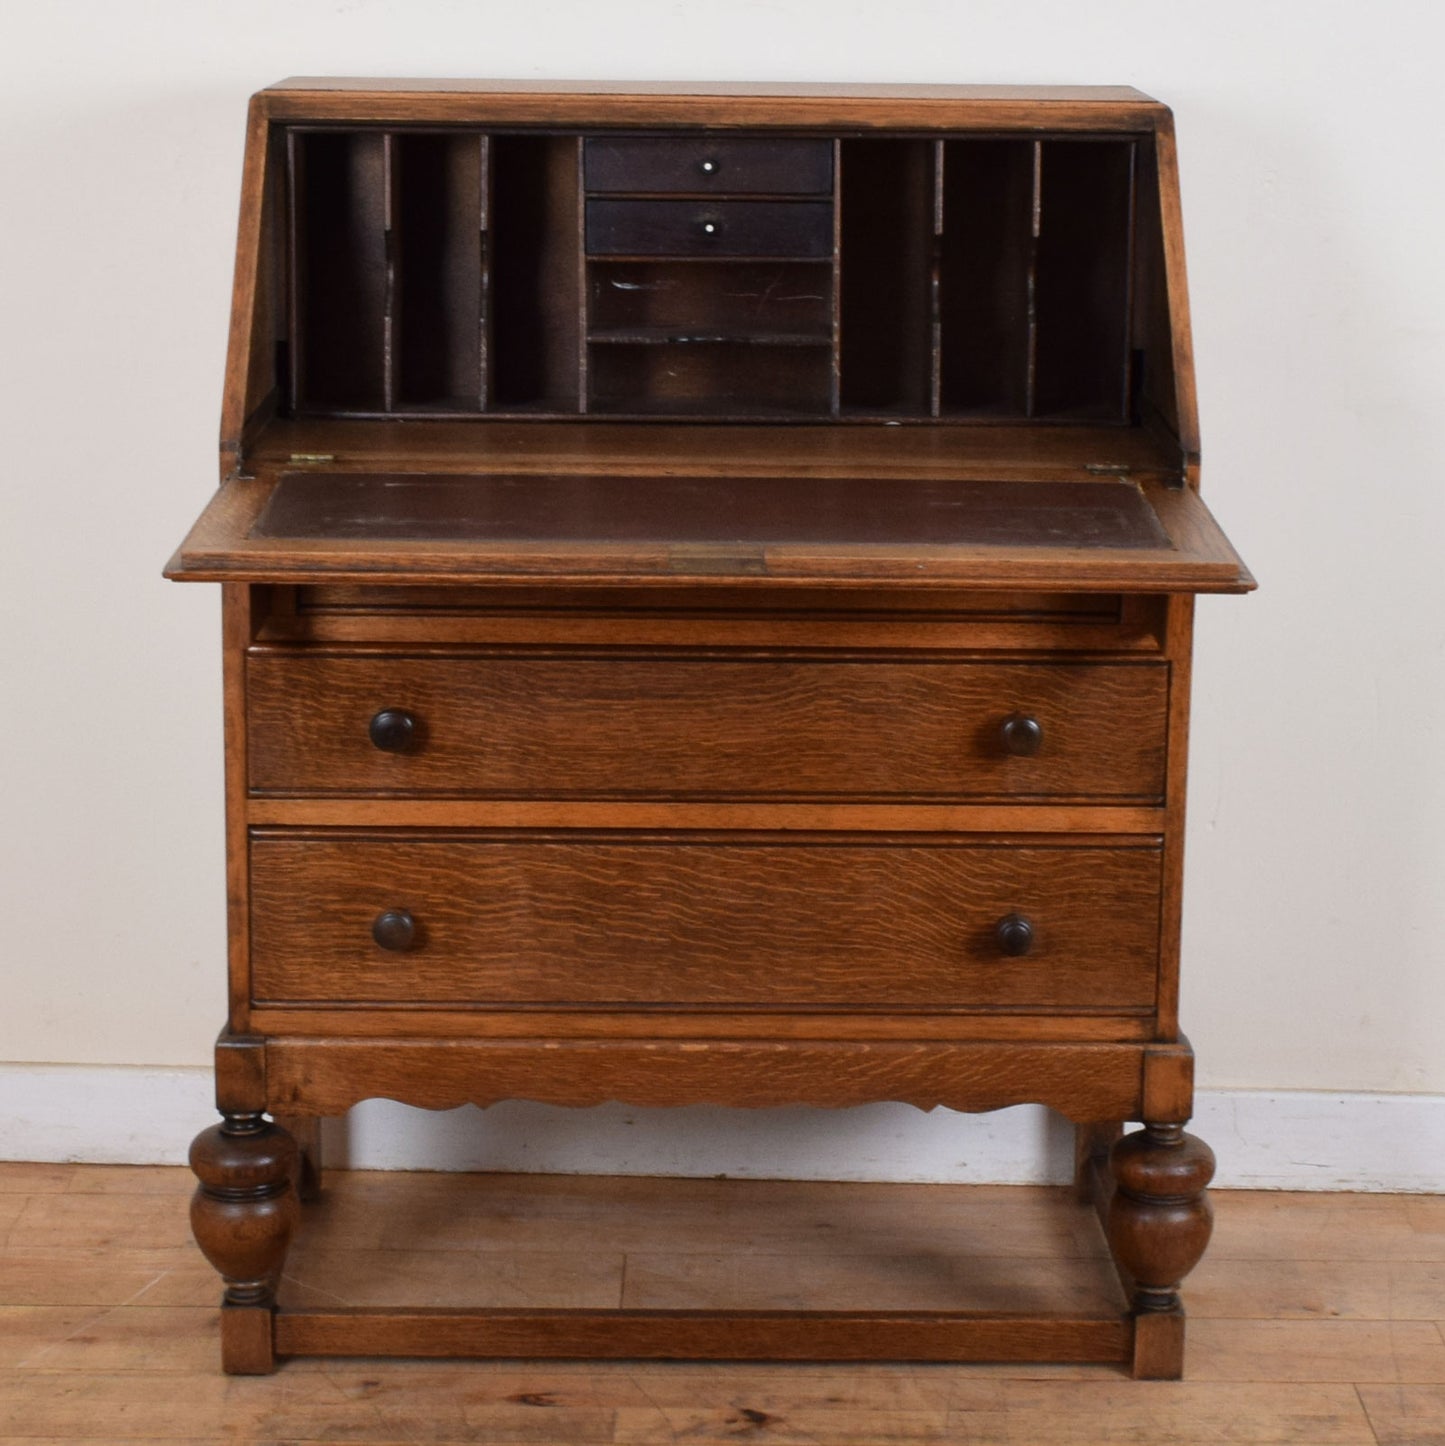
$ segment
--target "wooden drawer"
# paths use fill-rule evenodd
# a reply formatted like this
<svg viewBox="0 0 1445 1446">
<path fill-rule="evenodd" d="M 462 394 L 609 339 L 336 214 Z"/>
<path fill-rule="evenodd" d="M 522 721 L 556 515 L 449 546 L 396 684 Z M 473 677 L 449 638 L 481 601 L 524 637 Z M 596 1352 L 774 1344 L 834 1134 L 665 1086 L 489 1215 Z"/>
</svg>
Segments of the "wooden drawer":
<svg viewBox="0 0 1445 1446">
<path fill-rule="evenodd" d="M 833 208 L 828 202 L 701 200 L 635 200 L 589 199 L 586 203 L 586 247 L 592 255 L 697 256 L 772 256 L 823 258 L 831 255 L 833 244 Z"/>
<path fill-rule="evenodd" d="M 594 192 L 669 192 L 827 195 L 833 186 L 833 150 L 831 140 L 759 137 L 675 137 L 603 136 L 584 139 L 585 187 Z"/>
<path fill-rule="evenodd" d="M 347 836 L 253 833 L 251 845 L 251 935 L 253 994 L 258 1003 L 336 1002 L 457 1005 L 658 1004 L 693 1006 L 1147 1009 L 1155 997 L 1161 875 L 1157 839 L 1129 847 L 888 842 L 707 841 L 484 835 Z M 389 911 L 411 920 L 410 947 L 385 949 L 372 937 L 376 921 Z M 1034 935 L 1029 953 L 1010 956 L 998 936 L 999 923 L 1014 916 L 1028 920 Z"/>
<path fill-rule="evenodd" d="M 253 651 L 248 662 L 249 787 L 254 794 L 367 794 L 520 797 L 754 798 L 1155 799 L 1163 793 L 1167 665 L 630 657 L 554 654 L 430 655 L 279 649 Z M 412 741 L 398 752 L 376 746 L 370 735 L 373 718 L 385 710 L 412 719 Z M 1035 720 L 1042 734 L 1035 753 L 1010 753 L 1004 723 L 1013 718 L 1012 746 L 1029 743 L 1024 718 Z"/>
</svg>

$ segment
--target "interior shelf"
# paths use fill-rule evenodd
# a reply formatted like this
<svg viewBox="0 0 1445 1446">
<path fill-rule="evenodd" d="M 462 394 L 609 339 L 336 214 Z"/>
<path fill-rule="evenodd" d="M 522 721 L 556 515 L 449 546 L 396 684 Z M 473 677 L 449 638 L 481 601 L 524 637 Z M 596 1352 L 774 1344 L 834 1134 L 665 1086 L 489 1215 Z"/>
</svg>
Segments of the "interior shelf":
<svg viewBox="0 0 1445 1446">
<path fill-rule="evenodd" d="M 807 347 L 812 346 L 831 346 L 831 333 L 812 334 L 804 333 L 750 332 L 739 329 L 725 332 L 710 333 L 690 331 L 683 327 L 650 327 L 590 329 L 587 340 L 592 344 L 669 345 L 731 344 L 740 345 Z"/>
<path fill-rule="evenodd" d="M 603 346 L 594 353 L 589 372 L 589 411 L 671 415 L 694 413 L 701 416 L 761 416 L 812 413 L 827 416 L 830 404 L 830 349 L 815 347 L 763 347 L 748 343 L 725 342 L 672 345 L 631 344 Z"/>
</svg>

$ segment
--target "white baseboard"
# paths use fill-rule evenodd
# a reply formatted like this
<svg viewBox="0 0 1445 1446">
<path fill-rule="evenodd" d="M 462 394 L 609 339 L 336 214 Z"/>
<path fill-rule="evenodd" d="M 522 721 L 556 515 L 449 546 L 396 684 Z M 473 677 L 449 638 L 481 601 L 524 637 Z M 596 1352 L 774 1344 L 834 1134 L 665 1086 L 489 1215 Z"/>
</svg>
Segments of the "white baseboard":
<svg viewBox="0 0 1445 1446">
<path fill-rule="evenodd" d="M 328 1162 L 357 1168 L 460 1170 L 972 1183 L 1060 1183 L 1070 1174 L 1071 1130 L 1061 1118 L 1032 1105 L 980 1116 L 886 1104 L 836 1111 L 795 1108 L 764 1111 L 636 1109 L 618 1105 L 574 1111 L 520 1102 L 434 1113 L 412 1110 L 390 1101 L 370 1101 L 327 1127 Z M 1193 1130 L 1212 1145 L 1220 1162 L 1215 1184 L 1227 1188 L 1445 1193 L 1445 1096 L 1239 1091 L 1201 1091 Z M 0 1159 L 102 1163 L 183 1163 L 191 1137 L 213 1119 L 211 1073 L 205 1069 L 0 1064 Z"/>
</svg>

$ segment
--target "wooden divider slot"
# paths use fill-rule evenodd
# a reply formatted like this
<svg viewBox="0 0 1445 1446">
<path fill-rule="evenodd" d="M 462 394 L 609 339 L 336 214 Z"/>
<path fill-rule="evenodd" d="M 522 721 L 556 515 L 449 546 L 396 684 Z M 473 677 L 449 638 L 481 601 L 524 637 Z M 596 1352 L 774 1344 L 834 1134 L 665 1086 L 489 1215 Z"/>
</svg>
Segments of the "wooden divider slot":
<svg viewBox="0 0 1445 1446">
<path fill-rule="evenodd" d="M 491 142 L 490 248 L 492 321 L 488 410 L 500 413 L 577 413 L 581 408 L 579 353 L 580 317 L 577 139 L 573 136 L 537 135 L 494 135 Z"/>
<path fill-rule="evenodd" d="M 1023 417 L 1028 414 L 1031 326 L 1035 143 L 1025 139 L 948 140 L 943 146 L 942 228 L 940 254 L 940 412 L 951 415 Z"/>
<path fill-rule="evenodd" d="M 396 281 L 392 345 L 395 381 L 391 410 L 447 414 L 480 410 L 483 403 L 484 236 L 486 229 L 488 137 L 474 133 L 422 133 L 400 133 L 390 137 L 394 180 L 393 246 Z"/>
<path fill-rule="evenodd" d="M 932 145 L 924 139 L 845 139 L 841 146 L 840 398 L 843 414 L 926 417 L 930 412 L 932 318 L 930 293 L 934 195 Z"/>
<path fill-rule="evenodd" d="M 384 407 L 386 382 L 385 342 L 387 277 L 385 139 L 381 131 L 295 130 L 289 135 L 292 291 L 292 407 L 295 412 L 375 412 Z"/>
<path fill-rule="evenodd" d="M 1041 142 L 1040 207 L 1038 234 L 1036 415 L 1041 418 L 1128 421 L 1131 281 L 1134 219 L 1135 143 L 1131 140 L 1054 140 Z"/>
</svg>

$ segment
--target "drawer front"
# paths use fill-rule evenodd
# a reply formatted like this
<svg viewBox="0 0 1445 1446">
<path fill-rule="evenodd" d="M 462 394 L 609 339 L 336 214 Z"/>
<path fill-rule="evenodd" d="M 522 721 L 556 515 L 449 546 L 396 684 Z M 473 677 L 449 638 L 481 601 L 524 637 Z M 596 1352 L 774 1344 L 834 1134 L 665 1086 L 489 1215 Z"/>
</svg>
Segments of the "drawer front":
<svg viewBox="0 0 1445 1446">
<path fill-rule="evenodd" d="M 689 1006 L 1148 1009 L 1155 994 L 1161 877 L 1157 840 L 1140 847 L 1015 846 L 970 844 L 621 841 L 468 836 L 405 838 L 272 834 L 254 835 L 251 848 L 252 974 L 256 1002 L 466 1005 L 661 1004 Z M 1032 938 L 1021 942 L 1019 920 L 1026 921 Z"/>
<path fill-rule="evenodd" d="M 744 798 L 1153 799 L 1162 795 L 1168 674 L 1166 665 L 599 658 L 594 656 L 416 656 L 280 650 L 253 653 L 248 664 L 249 786 L 256 794 L 369 794 L 496 797 L 710 799 Z"/>
<path fill-rule="evenodd" d="M 668 192 L 827 195 L 833 186 L 833 151 L 831 140 L 755 137 L 667 137 L 605 136 L 584 139 L 585 184 L 588 190 L 608 192 Z"/>
<path fill-rule="evenodd" d="M 785 257 L 824 258 L 831 256 L 833 243 L 833 213 L 831 203 L 810 202 L 642 200 L 589 199 L 586 204 L 586 247 L 594 255 Z"/>
</svg>

